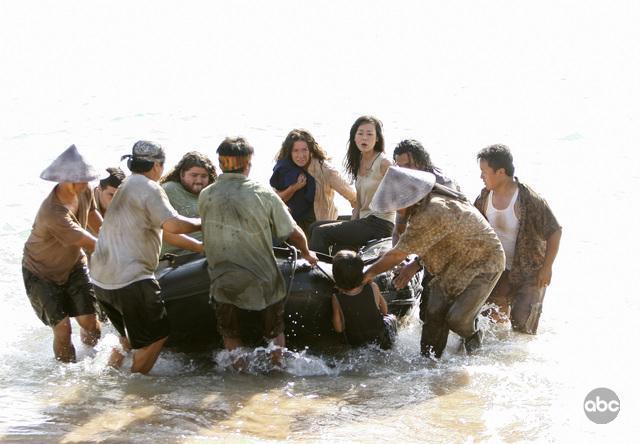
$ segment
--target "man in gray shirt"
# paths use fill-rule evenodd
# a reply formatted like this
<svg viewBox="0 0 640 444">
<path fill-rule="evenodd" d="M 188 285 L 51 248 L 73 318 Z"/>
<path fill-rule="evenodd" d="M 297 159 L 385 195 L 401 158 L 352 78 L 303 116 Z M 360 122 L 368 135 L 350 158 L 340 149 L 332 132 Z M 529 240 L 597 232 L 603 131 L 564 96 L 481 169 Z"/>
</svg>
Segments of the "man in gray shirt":
<svg viewBox="0 0 640 444">
<path fill-rule="evenodd" d="M 132 372 L 148 373 L 156 362 L 161 349 L 169 334 L 169 327 L 166 310 L 160 295 L 160 287 L 153 274 L 158 264 L 163 229 L 176 235 L 200 230 L 200 220 L 180 216 L 170 204 L 165 193 L 157 182 L 162 176 L 165 158 L 164 150 L 157 144 L 146 141 L 139 141 L 134 144 L 131 155 L 122 156 L 129 157 L 128 166 L 132 173 L 121 185 L 110 206 L 99 234 L 96 249 L 91 259 L 91 275 L 98 301 L 119 333 L 123 350 L 114 349 L 111 356 L 110 365 L 121 367 L 125 352 L 134 349 Z"/>
</svg>

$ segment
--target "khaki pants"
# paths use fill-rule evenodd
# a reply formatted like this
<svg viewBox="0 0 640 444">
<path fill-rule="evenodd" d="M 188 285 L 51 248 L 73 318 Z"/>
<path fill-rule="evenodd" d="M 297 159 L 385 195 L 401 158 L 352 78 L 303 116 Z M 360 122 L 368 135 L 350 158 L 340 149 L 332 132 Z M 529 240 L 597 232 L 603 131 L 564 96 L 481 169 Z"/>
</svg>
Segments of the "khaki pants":
<svg viewBox="0 0 640 444">
<path fill-rule="evenodd" d="M 427 355 L 432 353 L 439 358 L 446 347 L 449 330 L 453 331 L 464 339 L 472 337 L 477 332 L 477 318 L 480 311 L 497 282 L 499 277 L 499 273 L 482 273 L 475 276 L 468 286 L 457 297 L 451 298 L 442 290 L 439 284 L 433 285 L 425 304 L 421 304 L 423 323 L 421 339 L 421 353 Z"/>
<path fill-rule="evenodd" d="M 536 334 L 541 314 L 544 297 L 546 292 L 546 287 L 537 287 L 537 275 L 533 274 L 529 276 L 521 283 L 514 285 L 509 282 L 509 271 L 505 270 L 502 274 L 496 286 L 486 302 L 495 304 L 499 307 L 500 315 L 510 320 L 514 330 L 529 334 Z"/>
</svg>

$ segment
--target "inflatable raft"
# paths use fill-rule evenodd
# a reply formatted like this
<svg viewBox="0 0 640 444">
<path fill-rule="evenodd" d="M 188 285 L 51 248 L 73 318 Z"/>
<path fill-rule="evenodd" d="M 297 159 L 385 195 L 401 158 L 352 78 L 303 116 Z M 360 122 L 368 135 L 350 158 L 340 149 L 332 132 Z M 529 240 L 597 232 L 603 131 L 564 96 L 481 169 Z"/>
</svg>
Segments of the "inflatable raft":
<svg viewBox="0 0 640 444">
<path fill-rule="evenodd" d="M 304 261 L 298 260 L 295 248 L 274 247 L 274 252 L 279 267 L 287 283 L 287 296 L 285 308 L 286 336 L 288 348 L 318 347 L 342 344 L 342 336 L 333 331 L 331 320 L 331 297 L 333 286 L 330 263 L 320 261 L 318 266 L 312 268 Z M 199 348 L 205 346 L 222 347 L 222 340 L 217 330 L 214 308 L 209 296 L 209 280 L 206 257 L 197 253 L 177 257 L 158 270 L 157 274 L 171 326 L 171 332 L 167 345 L 182 349 Z M 422 272 L 417 274 L 405 289 L 397 290 L 392 285 L 393 273 L 387 272 L 377 276 L 375 280 L 388 304 L 389 312 L 401 318 L 418 302 L 422 292 Z M 359 252 L 365 263 L 370 264 L 392 245 L 390 239 L 371 242 Z M 243 338 L 247 344 L 257 344 L 261 339 L 257 330 Z M 329 262 L 331 257 L 323 257 Z M 257 317 L 254 325 L 259 325 Z"/>
</svg>

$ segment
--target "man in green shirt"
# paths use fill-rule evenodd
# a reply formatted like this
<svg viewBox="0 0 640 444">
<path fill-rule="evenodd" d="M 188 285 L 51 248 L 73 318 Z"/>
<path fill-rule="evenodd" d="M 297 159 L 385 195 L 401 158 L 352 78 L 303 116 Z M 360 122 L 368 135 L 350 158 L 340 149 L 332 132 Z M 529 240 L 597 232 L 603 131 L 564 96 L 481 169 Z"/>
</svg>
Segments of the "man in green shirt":
<svg viewBox="0 0 640 444">
<path fill-rule="evenodd" d="M 254 149 L 244 138 L 226 138 L 217 149 L 222 173 L 215 182 L 200 193 L 199 210 L 202 221 L 202 229 L 211 282 L 210 293 L 216 304 L 217 323 L 226 349 L 231 351 L 243 345 L 241 337 L 249 326 L 242 321 L 246 312 L 259 312 L 262 323 L 262 333 L 264 338 L 280 348 L 271 355 L 274 365 L 282 366 L 282 349 L 285 345 L 284 330 L 284 301 L 286 294 L 286 285 L 273 253 L 272 244 L 274 238 L 281 240 L 287 239 L 301 251 L 303 258 L 313 265 L 318 261 L 315 254 L 309 251 L 305 235 L 295 222 L 283 202 L 272 189 L 248 178 Z M 244 369 L 247 363 L 241 358 L 234 360 L 235 369 Z"/>
<path fill-rule="evenodd" d="M 216 170 L 211 160 L 205 155 L 196 151 L 192 151 L 185 154 L 175 167 L 165 176 L 161 179 L 160 183 L 166 194 L 171 204 L 178 213 L 186 217 L 199 218 L 198 203 L 198 198 L 201 191 L 216 180 Z M 181 240 L 189 240 L 186 235 L 178 236 L 164 235 L 161 253 L 161 257 L 166 253 L 181 255 L 195 250 L 194 248 L 181 244 Z M 188 235 L 199 242 L 203 240 L 201 230 Z"/>
</svg>

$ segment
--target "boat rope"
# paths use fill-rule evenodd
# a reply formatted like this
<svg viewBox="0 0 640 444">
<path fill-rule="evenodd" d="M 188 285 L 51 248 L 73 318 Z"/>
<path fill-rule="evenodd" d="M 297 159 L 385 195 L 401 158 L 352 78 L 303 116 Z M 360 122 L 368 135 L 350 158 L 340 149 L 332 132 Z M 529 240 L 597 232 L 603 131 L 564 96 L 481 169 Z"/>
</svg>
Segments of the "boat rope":
<svg viewBox="0 0 640 444">
<path fill-rule="evenodd" d="M 297 260 L 298 253 L 296 248 L 289 244 L 285 242 L 284 243 L 291 252 L 293 254 L 289 258 L 291 272 L 290 270 L 290 279 L 286 294 L 286 298 L 288 298 L 292 288 L 296 270 Z"/>
</svg>

